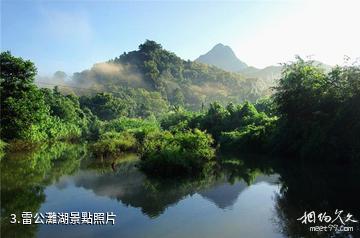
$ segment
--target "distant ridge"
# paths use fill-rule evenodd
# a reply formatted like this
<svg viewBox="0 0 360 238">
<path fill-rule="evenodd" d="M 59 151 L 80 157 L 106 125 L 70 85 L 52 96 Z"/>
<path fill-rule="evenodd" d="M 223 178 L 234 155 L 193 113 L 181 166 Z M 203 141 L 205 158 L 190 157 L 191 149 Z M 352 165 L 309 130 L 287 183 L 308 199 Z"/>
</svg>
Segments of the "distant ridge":
<svg viewBox="0 0 360 238">
<path fill-rule="evenodd" d="M 247 67 L 246 63 L 243 62 L 239 59 L 236 56 L 232 49 L 228 46 L 227 46 L 220 43 L 216 45 L 210 50 L 210 51 L 205 54 L 200 56 L 195 61 L 211 65 L 213 65 L 224 70 L 233 72 L 237 72 Z"/>
</svg>

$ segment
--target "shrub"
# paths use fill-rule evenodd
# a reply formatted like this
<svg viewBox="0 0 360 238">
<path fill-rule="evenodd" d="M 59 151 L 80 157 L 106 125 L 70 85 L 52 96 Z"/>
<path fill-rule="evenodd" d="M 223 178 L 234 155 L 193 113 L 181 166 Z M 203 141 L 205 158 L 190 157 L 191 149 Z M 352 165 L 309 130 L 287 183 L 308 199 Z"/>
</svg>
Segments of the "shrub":
<svg viewBox="0 0 360 238">
<path fill-rule="evenodd" d="M 5 150 L 7 145 L 8 144 L 0 139 L 0 161 L 2 159 L 5 154 Z"/>
<path fill-rule="evenodd" d="M 201 172 L 207 162 L 214 158 L 215 153 L 213 148 L 211 148 L 213 141 L 212 137 L 208 134 L 197 129 L 192 131 L 190 130 L 183 132 L 178 132 L 174 134 L 168 131 L 152 133 L 146 137 L 140 151 L 141 157 L 141 168 L 146 172 L 157 175 L 166 176 L 171 176 L 185 174 L 192 174 Z"/>
<path fill-rule="evenodd" d="M 189 128 L 188 123 L 193 119 L 196 114 L 192 112 L 186 111 L 182 109 L 177 109 L 179 110 L 172 111 L 164 115 L 163 116 L 160 120 L 160 124 L 163 129 L 168 130 L 184 130 Z"/>
<path fill-rule="evenodd" d="M 270 140 L 273 134 L 277 118 L 275 117 L 269 118 L 264 114 L 260 113 L 255 117 L 249 119 L 249 124 L 239 128 L 233 131 L 227 132 L 222 132 L 221 136 L 219 141 L 221 150 L 224 151 L 251 152 L 262 152 L 266 150 L 268 146 Z"/>
<path fill-rule="evenodd" d="M 47 134 L 49 140 L 66 140 L 70 141 L 81 137 L 82 132 L 80 127 L 77 125 L 72 123 L 66 122 L 64 122 L 57 117 L 50 117 L 48 121 L 48 125 L 46 129 Z"/>
<path fill-rule="evenodd" d="M 100 157 L 104 156 L 106 157 L 110 155 L 115 155 L 121 153 L 121 152 L 130 151 L 136 150 L 137 146 L 137 141 L 133 134 L 132 134 L 128 132 L 107 132 L 100 136 L 100 138 L 97 142 L 92 145 L 92 150 L 95 154 L 95 155 Z"/>
<path fill-rule="evenodd" d="M 154 120 L 131 118 L 121 117 L 121 118 L 107 122 L 103 125 L 102 130 L 103 133 L 110 132 L 122 132 L 126 131 L 134 135 L 139 142 L 141 143 L 147 134 L 161 130 L 160 129 L 160 127 L 158 123 Z"/>
</svg>

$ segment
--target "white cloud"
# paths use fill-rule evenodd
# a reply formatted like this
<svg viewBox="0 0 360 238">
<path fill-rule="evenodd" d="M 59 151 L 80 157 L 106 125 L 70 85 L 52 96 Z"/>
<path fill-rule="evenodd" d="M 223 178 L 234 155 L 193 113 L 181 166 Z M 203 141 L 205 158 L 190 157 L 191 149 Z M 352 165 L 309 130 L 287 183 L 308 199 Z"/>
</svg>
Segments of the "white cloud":
<svg viewBox="0 0 360 238">
<path fill-rule="evenodd" d="M 253 31 L 256 33 L 243 41 L 239 39 L 234 47 L 235 52 L 239 52 L 238 56 L 251 65 L 262 67 L 272 64 L 294 59 L 294 55 L 298 54 L 303 57 L 311 55 L 315 59 L 322 61 L 329 64 L 343 64 L 344 54 L 355 60 L 360 54 L 360 35 L 358 30 L 360 21 L 360 2 L 356 1 L 307 1 L 300 4 L 296 11 L 285 14 L 278 19 L 268 23 L 264 28 Z"/>
</svg>

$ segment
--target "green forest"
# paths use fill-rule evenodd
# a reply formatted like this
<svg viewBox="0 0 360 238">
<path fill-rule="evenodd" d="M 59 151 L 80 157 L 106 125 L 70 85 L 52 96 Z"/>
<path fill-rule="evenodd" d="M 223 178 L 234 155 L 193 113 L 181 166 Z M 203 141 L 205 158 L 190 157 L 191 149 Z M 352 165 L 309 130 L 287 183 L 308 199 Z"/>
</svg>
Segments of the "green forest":
<svg viewBox="0 0 360 238">
<path fill-rule="evenodd" d="M 208 105 L 214 101 L 218 101 L 226 104 L 231 102 L 238 103 L 248 100 L 254 102 L 262 95 L 269 94 L 268 90 L 264 90 L 257 86 L 258 79 L 254 78 L 247 78 L 240 74 L 225 71 L 217 67 L 201 63 L 194 61 L 184 60 L 173 53 L 165 49 L 159 44 L 153 41 L 148 40 L 139 46 L 138 50 L 124 53 L 118 57 L 102 63 L 95 64 L 91 69 L 80 72 L 74 73 L 70 82 L 63 80 L 63 72 L 57 72 L 54 78 L 65 87 L 61 87 L 61 91 L 67 94 L 72 93 L 79 95 L 93 95 L 99 92 L 105 92 L 110 93 L 119 98 L 124 100 L 127 104 L 131 104 L 128 109 L 123 111 L 129 116 L 145 115 L 151 112 L 154 114 L 161 112 L 158 108 L 167 111 L 165 104 L 181 106 L 190 110 L 200 110 L 203 105 Z M 151 99 L 152 103 L 144 104 L 144 97 L 147 100 Z M 48 86 L 41 81 L 39 81 L 40 86 Z"/>
<path fill-rule="evenodd" d="M 266 153 L 298 160 L 331 161 L 346 163 L 358 163 L 360 158 L 360 69 L 359 65 L 337 66 L 327 72 L 312 62 L 298 58 L 293 62 L 284 64 L 282 74 L 277 86 L 266 92 L 259 92 L 249 80 L 236 73 L 231 73 L 200 63 L 182 60 L 174 54 L 163 49 L 161 45 L 152 41 L 146 41 L 138 50 L 123 54 L 119 57 L 105 63 L 97 64 L 90 70 L 74 74 L 73 81 L 66 87 L 40 88 L 35 83 L 36 67 L 33 62 L 14 56 L 9 52 L 2 52 L 0 57 L 1 71 L 0 85 L 1 95 L 1 157 L 7 152 L 34 150 L 45 143 L 53 143 L 57 141 L 66 141 L 71 143 L 86 142 L 95 157 L 106 158 L 130 151 L 138 153 L 141 160 L 140 168 L 150 174 L 166 176 L 175 176 L 202 172 L 219 159 L 221 154 L 242 153 Z"/>
</svg>

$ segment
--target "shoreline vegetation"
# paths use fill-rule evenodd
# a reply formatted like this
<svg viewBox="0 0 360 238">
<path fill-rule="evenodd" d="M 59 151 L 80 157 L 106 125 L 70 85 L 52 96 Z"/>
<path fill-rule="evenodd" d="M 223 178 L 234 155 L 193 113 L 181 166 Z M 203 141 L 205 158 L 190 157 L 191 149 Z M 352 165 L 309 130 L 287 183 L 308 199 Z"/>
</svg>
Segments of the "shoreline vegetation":
<svg viewBox="0 0 360 238">
<path fill-rule="evenodd" d="M 6 151 L 21 151 L 33 149 L 39 144 L 60 141 L 87 141 L 95 157 L 107 158 L 125 152 L 137 152 L 140 157 L 140 168 L 147 173 L 167 177 L 204 172 L 208 165 L 217 161 L 218 154 L 233 153 L 265 153 L 302 159 L 323 161 L 338 161 L 358 164 L 360 156 L 360 67 L 356 65 L 334 67 L 330 72 L 326 72 L 310 61 L 305 61 L 300 58 L 284 66 L 281 78 L 272 95 L 255 100 L 251 98 L 252 102 L 240 99 L 244 95 L 239 95 L 237 103 L 215 100 L 205 105 L 201 100 L 186 104 L 183 90 L 179 88 L 171 98 L 163 85 L 159 72 L 174 71 L 173 77 L 182 63 L 174 56 L 148 40 L 136 51 L 125 54 L 111 62 L 140 64 L 138 53 L 146 52 L 145 58 L 141 62 L 145 65 L 142 72 L 156 86 L 151 90 L 135 88 L 119 91 L 118 94 L 104 91 L 85 95 L 65 92 L 58 87 L 51 89 L 37 87 L 34 82 L 36 71 L 35 63 L 12 56 L 10 52 L 2 52 L 0 57 L 1 65 L 0 89 L 1 93 L 1 123 L 0 158 L 4 157 Z M 114 84 L 115 90 L 120 87 Z"/>
</svg>

